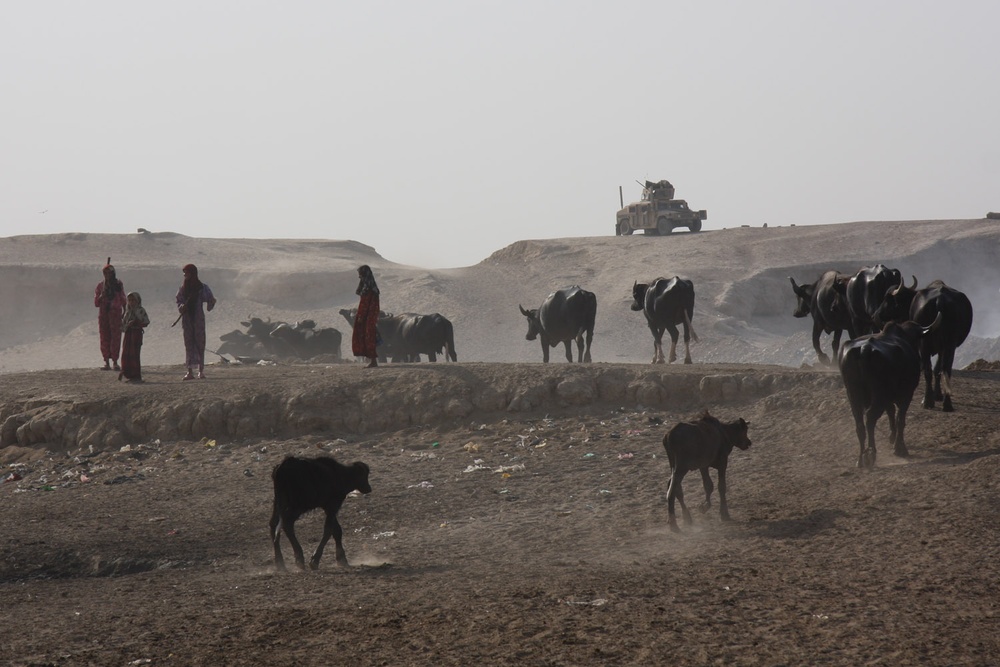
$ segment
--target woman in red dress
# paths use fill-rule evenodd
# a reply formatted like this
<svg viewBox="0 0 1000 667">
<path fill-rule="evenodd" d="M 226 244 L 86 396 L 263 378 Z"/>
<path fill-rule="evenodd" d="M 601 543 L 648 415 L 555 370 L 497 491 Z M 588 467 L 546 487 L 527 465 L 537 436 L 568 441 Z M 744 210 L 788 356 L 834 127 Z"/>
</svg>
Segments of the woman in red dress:
<svg viewBox="0 0 1000 667">
<path fill-rule="evenodd" d="M 368 265 L 363 265 L 358 268 L 359 284 L 356 292 L 360 297 L 358 308 L 353 327 L 352 342 L 352 350 L 355 357 L 367 357 L 370 361 L 367 368 L 377 367 L 377 323 L 380 309 L 379 298 L 380 293 L 371 269 Z"/>
</svg>

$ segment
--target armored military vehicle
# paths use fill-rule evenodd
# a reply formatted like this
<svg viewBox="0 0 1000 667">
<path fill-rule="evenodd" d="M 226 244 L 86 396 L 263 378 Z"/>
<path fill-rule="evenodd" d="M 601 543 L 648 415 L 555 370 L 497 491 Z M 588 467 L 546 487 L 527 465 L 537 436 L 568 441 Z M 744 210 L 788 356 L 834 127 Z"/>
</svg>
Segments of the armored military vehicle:
<svg viewBox="0 0 1000 667">
<path fill-rule="evenodd" d="M 702 221 L 707 219 L 707 210 L 696 211 L 689 208 L 686 201 L 673 198 L 675 190 L 671 183 L 665 179 L 656 182 L 646 181 L 643 189 L 641 201 L 626 206 L 622 205 L 616 216 L 615 235 L 629 235 L 638 230 L 643 230 L 646 235 L 668 235 L 676 228 L 685 227 L 692 232 L 699 232 L 702 227 Z"/>
</svg>

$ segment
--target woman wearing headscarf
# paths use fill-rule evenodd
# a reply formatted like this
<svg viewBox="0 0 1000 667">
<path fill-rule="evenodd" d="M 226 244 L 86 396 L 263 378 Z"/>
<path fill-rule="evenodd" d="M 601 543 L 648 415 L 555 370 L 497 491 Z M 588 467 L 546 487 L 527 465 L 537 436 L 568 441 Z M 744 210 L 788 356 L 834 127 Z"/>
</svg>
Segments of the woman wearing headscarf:
<svg viewBox="0 0 1000 667">
<path fill-rule="evenodd" d="M 114 370 L 120 370 L 118 360 L 121 348 L 122 329 L 121 328 L 123 313 L 126 303 L 126 297 L 122 281 L 117 279 L 115 269 L 109 258 L 103 269 L 104 280 L 95 287 L 94 305 L 100 310 L 98 319 L 100 339 L 100 347 L 104 364 L 101 370 L 111 370 L 113 365 Z"/>
<path fill-rule="evenodd" d="M 209 286 L 199 280 L 197 267 L 191 263 L 182 268 L 184 280 L 176 296 L 176 300 L 183 331 L 187 371 L 183 380 L 204 379 L 204 355 L 206 343 L 206 325 L 205 312 L 201 309 L 204 303 L 209 312 L 215 307 L 216 300 Z"/>
<path fill-rule="evenodd" d="M 354 356 L 367 357 L 370 361 L 367 368 L 377 367 L 377 353 L 376 348 L 378 340 L 377 325 L 380 310 L 379 297 L 380 292 L 371 269 L 368 265 L 363 265 L 358 268 L 359 284 L 356 292 L 360 297 L 359 303 L 353 327 L 352 342 L 352 348 Z"/>
<path fill-rule="evenodd" d="M 123 378 L 129 382 L 142 382 L 141 369 L 141 348 L 143 340 L 143 329 L 150 324 L 148 314 L 142 305 L 141 298 L 138 292 L 130 292 L 127 296 L 127 305 L 122 320 L 123 340 L 121 358 L 121 371 L 118 377 L 120 382 Z"/>
</svg>

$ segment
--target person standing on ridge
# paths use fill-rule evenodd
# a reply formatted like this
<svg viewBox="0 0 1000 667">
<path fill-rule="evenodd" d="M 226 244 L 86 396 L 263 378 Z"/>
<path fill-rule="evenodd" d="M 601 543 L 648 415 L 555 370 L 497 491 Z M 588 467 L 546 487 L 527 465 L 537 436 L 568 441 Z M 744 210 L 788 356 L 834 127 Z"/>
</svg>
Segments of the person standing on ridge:
<svg viewBox="0 0 1000 667">
<path fill-rule="evenodd" d="M 203 303 L 209 312 L 215 307 L 216 300 L 209 286 L 199 280 L 197 266 L 188 263 L 182 270 L 184 280 L 176 295 L 176 301 L 179 313 L 178 320 L 182 321 L 182 325 L 185 348 L 187 372 L 182 380 L 204 379 L 204 357 L 206 342 L 206 322 L 205 313 L 202 309 Z"/>
<path fill-rule="evenodd" d="M 126 296 L 122 281 L 117 279 L 115 269 L 108 256 L 107 264 L 103 268 L 104 279 L 95 288 L 94 305 L 100 310 L 98 319 L 100 339 L 100 347 L 104 364 L 101 370 L 120 370 L 118 361 L 121 348 L 123 311 L 126 305 Z"/>
<path fill-rule="evenodd" d="M 378 342 L 377 324 L 380 308 L 379 298 L 380 292 L 371 269 L 368 265 L 363 265 L 358 268 L 359 284 L 356 292 L 360 297 L 352 332 L 352 350 L 355 357 L 367 357 L 370 361 L 366 368 L 378 367 L 376 349 Z"/>
</svg>

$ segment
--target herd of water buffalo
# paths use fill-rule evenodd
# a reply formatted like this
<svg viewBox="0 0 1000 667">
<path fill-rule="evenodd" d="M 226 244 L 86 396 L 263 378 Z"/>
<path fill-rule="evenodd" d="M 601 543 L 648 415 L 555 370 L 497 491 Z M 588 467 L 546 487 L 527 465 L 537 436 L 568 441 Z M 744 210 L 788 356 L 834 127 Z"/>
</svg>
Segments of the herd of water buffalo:
<svg viewBox="0 0 1000 667">
<path fill-rule="evenodd" d="M 942 399 L 942 410 L 953 411 L 950 381 L 956 348 L 964 342 L 972 327 L 973 309 L 968 297 L 938 280 L 917 290 L 917 278 L 907 287 L 899 270 L 879 264 L 850 275 L 831 270 L 811 284 L 800 285 L 790 278 L 797 301 L 794 317 L 813 317 L 813 344 L 821 363 L 834 363 L 820 348 L 820 333 L 833 334 L 833 358 L 837 361 L 855 421 L 860 450 L 858 467 L 870 467 L 875 464 L 874 426 L 884 413 L 890 419 L 890 442 L 899 457 L 908 454 L 904 441 L 906 415 L 923 370 L 926 385 L 923 407 L 931 408 Z M 299 567 L 305 566 L 303 551 L 294 533 L 294 522 L 303 512 L 320 507 L 327 513 L 323 537 L 309 563 L 314 570 L 330 537 L 335 541 L 338 564 L 348 564 L 342 545 L 342 529 L 335 515 L 349 492 L 369 493 L 368 467 L 359 461 L 347 467 L 327 457 L 308 460 L 289 458 L 273 469 L 274 507 L 269 528 L 277 567 L 285 567 L 278 542 L 283 531 L 291 544 Z M 726 464 L 733 448 L 746 449 L 751 446 L 747 422 L 741 419 L 725 424 L 706 412 L 696 421 L 678 423 L 662 438 L 672 471 L 667 494 L 670 527 L 677 531 L 674 502 L 680 502 L 684 521 L 692 522 L 684 501 L 682 481 L 688 471 L 701 471 L 707 507 L 714 487 L 709 476 L 710 467 L 717 470 L 722 520 L 729 519 L 726 499 Z M 527 340 L 540 340 L 544 362 L 549 362 L 549 348 L 564 344 L 567 361 L 573 362 L 572 345 L 577 344 L 577 362 L 589 362 L 597 305 L 596 295 L 575 285 L 549 294 L 538 309 L 518 307 L 528 322 Z M 692 363 L 689 348 L 691 337 L 697 339 L 693 329 L 694 284 L 679 277 L 634 284 L 632 310 L 643 312 L 654 339 L 653 363 L 675 362 L 679 327 L 684 328 L 685 363 Z M 428 354 L 431 360 L 443 349 L 448 358 L 456 360 L 451 323 L 440 315 L 380 315 L 379 328 L 387 355 L 403 361 L 419 361 L 419 354 Z M 662 350 L 662 336 L 666 330 L 671 334 L 671 348 L 666 360 Z M 284 327 L 309 331 L 314 338 L 321 335 L 313 326 Z M 341 313 L 353 327 L 354 310 L 342 310 Z M 244 323 L 248 328 L 270 325 L 259 320 Z M 849 340 L 841 346 L 844 331 Z M 289 341 L 285 333 L 276 337 Z"/>
</svg>

